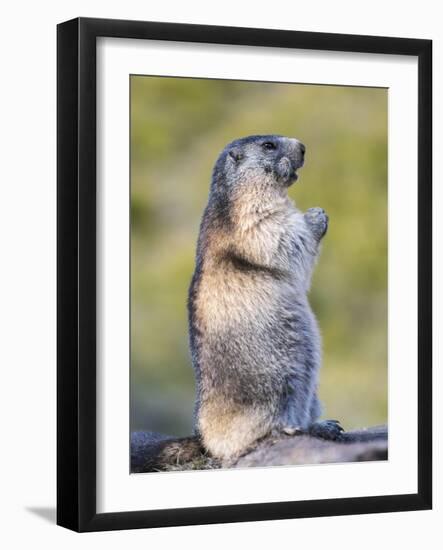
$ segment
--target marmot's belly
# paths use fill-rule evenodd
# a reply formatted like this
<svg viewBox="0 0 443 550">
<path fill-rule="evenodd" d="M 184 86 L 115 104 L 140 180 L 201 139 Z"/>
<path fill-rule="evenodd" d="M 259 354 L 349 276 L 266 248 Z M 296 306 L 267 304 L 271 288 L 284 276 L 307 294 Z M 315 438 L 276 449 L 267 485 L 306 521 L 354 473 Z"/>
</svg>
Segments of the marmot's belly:
<svg viewBox="0 0 443 550">
<path fill-rule="evenodd" d="M 197 299 L 195 305 L 197 317 L 202 325 L 210 331 L 221 329 L 225 327 L 235 327 L 239 330 L 250 325 L 263 326 L 270 323 L 275 316 L 281 300 L 281 289 L 277 281 L 269 277 L 255 277 L 238 273 L 233 274 L 229 271 L 220 270 L 205 273 L 200 281 Z"/>
<path fill-rule="evenodd" d="M 270 280 L 250 281 L 242 279 L 234 281 L 223 280 L 216 286 L 202 280 L 197 305 L 197 309 L 200 328 L 199 357 L 202 374 L 203 390 L 221 392 L 226 396 L 236 396 L 245 402 L 266 401 L 284 392 L 287 379 L 297 368 L 297 362 L 305 356 L 306 342 L 315 340 L 309 309 L 306 302 L 298 302 L 294 292 L 288 292 L 288 287 L 282 289 L 276 281 Z"/>
<path fill-rule="evenodd" d="M 233 274 L 228 271 L 216 271 L 204 274 L 200 282 L 195 305 L 196 316 L 200 325 L 210 332 L 231 330 L 235 333 L 247 333 L 249 337 L 260 334 L 260 338 L 269 336 L 278 329 L 278 333 L 287 332 L 287 336 L 299 331 L 299 339 L 305 331 L 316 330 L 316 323 L 306 297 L 298 292 L 295 282 L 278 280 L 270 276 L 254 276 L 237 273 Z"/>
</svg>

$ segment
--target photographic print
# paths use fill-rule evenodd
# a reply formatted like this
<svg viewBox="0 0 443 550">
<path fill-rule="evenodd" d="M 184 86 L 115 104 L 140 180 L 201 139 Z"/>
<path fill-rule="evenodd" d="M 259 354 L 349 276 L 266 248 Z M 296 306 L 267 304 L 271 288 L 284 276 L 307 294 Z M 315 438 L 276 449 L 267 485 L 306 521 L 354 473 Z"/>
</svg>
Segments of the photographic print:
<svg viewBox="0 0 443 550">
<path fill-rule="evenodd" d="M 419 510 L 432 508 L 432 44 L 431 40 L 154 22 L 78 18 L 57 25 L 57 524 L 79 532 Z"/>
<path fill-rule="evenodd" d="M 130 75 L 130 416 L 132 473 L 296 465 L 384 460 L 388 458 L 387 279 L 387 203 L 388 89 L 382 88 Z"/>
</svg>

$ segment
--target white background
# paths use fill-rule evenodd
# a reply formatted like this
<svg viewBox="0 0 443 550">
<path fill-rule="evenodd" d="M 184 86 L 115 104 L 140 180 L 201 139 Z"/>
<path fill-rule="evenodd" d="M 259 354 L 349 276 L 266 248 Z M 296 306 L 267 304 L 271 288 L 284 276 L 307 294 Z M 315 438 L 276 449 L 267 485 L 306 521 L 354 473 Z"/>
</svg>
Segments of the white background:
<svg viewBox="0 0 443 550">
<path fill-rule="evenodd" d="M 374 0 L 369 3 L 337 1 L 284 2 L 277 0 L 263 3 L 231 0 L 216 3 L 170 0 L 161 3 L 78 0 L 58 4 L 41 1 L 10 4 L 2 9 L 2 72 L 0 125 L 2 138 L 0 221 L 1 229 L 0 313 L 1 330 L 0 363 L 2 370 L 0 409 L 2 436 L 0 475 L 1 523 L 0 540 L 7 549 L 31 546 L 50 548 L 96 548 L 98 544 L 113 548 L 136 546 L 168 548 L 217 548 L 250 546 L 258 548 L 280 545 L 338 548 L 438 547 L 442 539 L 441 524 L 443 520 L 441 478 L 437 469 L 435 473 L 435 511 L 256 523 L 77 535 L 54 526 L 55 484 L 55 23 L 80 15 L 87 16 L 202 23 L 428 38 L 434 39 L 434 182 L 443 180 L 443 160 L 436 155 L 443 150 L 442 118 L 443 96 L 443 33 L 438 1 L 390 3 Z M 435 463 L 442 462 L 441 433 L 443 406 L 435 403 Z M 442 186 L 435 186 L 434 198 L 436 242 L 443 229 L 436 215 L 443 205 Z M 441 395 L 442 374 L 437 370 L 441 359 L 440 342 L 435 342 L 435 396 Z M 435 288 L 435 335 L 441 333 L 442 294 Z M 434 244 L 436 270 L 434 280 L 442 279 L 442 257 Z"/>
<path fill-rule="evenodd" d="M 195 45 L 134 40 L 101 39 L 98 44 L 98 171 L 98 249 L 100 253 L 98 315 L 99 326 L 98 399 L 97 436 L 100 442 L 97 464 L 98 473 L 97 508 L 99 512 L 265 502 L 413 493 L 417 492 L 416 406 L 417 308 L 417 243 L 417 59 L 405 56 L 389 56 L 297 51 L 275 49 Z M 389 347 L 389 461 L 354 464 L 237 470 L 198 472 L 154 473 L 146 475 L 129 476 L 129 455 L 127 445 L 129 438 L 129 295 L 129 208 L 121 207 L 128 204 L 129 188 L 129 74 L 156 74 L 278 81 L 296 79 L 301 82 L 384 86 L 389 88 L 388 120 L 389 142 L 388 166 L 389 194 L 388 201 L 389 235 Z"/>
</svg>

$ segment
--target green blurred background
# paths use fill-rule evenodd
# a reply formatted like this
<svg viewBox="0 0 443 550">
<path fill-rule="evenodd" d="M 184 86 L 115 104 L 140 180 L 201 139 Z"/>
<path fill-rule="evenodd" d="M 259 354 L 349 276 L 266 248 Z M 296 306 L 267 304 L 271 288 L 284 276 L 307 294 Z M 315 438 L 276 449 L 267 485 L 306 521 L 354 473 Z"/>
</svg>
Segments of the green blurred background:
<svg viewBox="0 0 443 550">
<path fill-rule="evenodd" d="M 212 167 L 220 151 L 230 140 L 250 134 L 280 134 L 299 138 L 307 147 L 306 163 L 290 193 L 300 210 L 321 205 L 330 215 L 330 225 L 312 283 L 311 303 L 318 318 L 323 336 L 324 359 L 320 379 L 320 396 L 325 407 L 325 417 L 340 419 L 346 429 L 387 422 L 387 90 L 383 89 L 159 77 L 131 76 L 131 430 L 144 429 L 179 435 L 191 434 L 194 393 L 194 378 L 188 350 L 186 299 L 194 264 L 195 247 L 201 215 L 206 203 Z"/>
</svg>

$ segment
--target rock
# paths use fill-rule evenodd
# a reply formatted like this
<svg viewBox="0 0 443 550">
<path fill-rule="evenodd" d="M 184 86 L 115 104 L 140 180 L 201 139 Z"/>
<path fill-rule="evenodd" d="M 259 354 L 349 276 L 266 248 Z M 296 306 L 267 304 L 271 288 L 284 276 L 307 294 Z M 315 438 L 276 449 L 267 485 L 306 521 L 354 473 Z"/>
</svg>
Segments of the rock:
<svg viewBox="0 0 443 550">
<path fill-rule="evenodd" d="M 347 432 L 341 441 L 328 441 L 306 435 L 280 437 L 276 439 L 268 439 L 262 442 L 254 449 L 234 462 L 231 466 L 238 467 L 269 466 L 310 464 L 347 462 L 355 462 L 377 460 L 387 460 L 388 455 L 387 432 L 377 428 L 377 432 L 373 429 L 361 430 L 357 432 Z"/>
<path fill-rule="evenodd" d="M 131 472 L 166 471 L 216 469 L 221 467 L 228 468 L 262 467 L 271 466 L 370 461 L 388 460 L 388 431 L 386 426 L 378 426 L 344 433 L 339 441 L 329 441 L 309 435 L 289 435 L 270 436 L 260 441 L 244 455 L 235 460 L 221 462 L 207 455 L 200 445 L 197 438 L 175 438 L 152 432 L 134 432 L 131 436 Z"/>
</svg>

